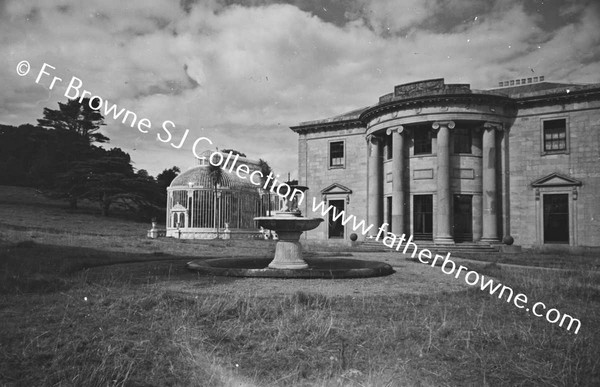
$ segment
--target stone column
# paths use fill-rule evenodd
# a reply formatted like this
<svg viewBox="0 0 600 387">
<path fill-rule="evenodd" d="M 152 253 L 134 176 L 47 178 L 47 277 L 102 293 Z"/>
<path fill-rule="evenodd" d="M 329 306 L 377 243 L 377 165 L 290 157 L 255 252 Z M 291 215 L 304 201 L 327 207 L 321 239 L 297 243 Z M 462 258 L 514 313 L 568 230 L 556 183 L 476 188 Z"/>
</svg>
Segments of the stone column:
<svg viewBox="0 0 600 387">
<path fill-rule="evenodd" d="M 482 195 L 478 194 L 473 194 L 473 215 L 472 213 L 473 220 L 473 241 L 476 242 L 480 241 L 482 237 L 483 228 L 482 223 Z"/>
<path fill-rule="evenodd" d="M 382 201 L 383 183 L 382 174 L 383 170 L 382 149 L 382 144 L 381 139 L 373 135 L 367 136 L 368 152 L 368 223 L 373 225 L 369 233 L 369 235 L 375 236 L 382 222 L 382 208 L 383 210 Z"/>
<path fill-rule="evenodd" d="M 500 188 L 502 200 L 502 223 L 503 227 L 502 234 L 502 241 L 507 244 L 511 244 L 515 241 L 510 234 L 510 175 L 509 152 L 509 128 L 507 127 L 503 129 L 501 144 L 501 165 L 502 169 L 501 173 L 502 181 L 502 185 Z"/>
<path fill-rule="evenodd" d="M 396 127 L 387 129 L 387 134 L 392 136 L 393 151 L 392 170 L 392 212 L 391 216 L 392 222 L 392 232 L 397 235 L 401 235 L 404 231 L 404 171 L 405 167 L 404 156 L 404 136 L 405 130 L 403 126 Z"/>
<path fill-rule="evenodd" d="M 483 224 L 482 241 L 487 242 L 494 242 L 498 240 L 497 229 L 497 201 L 496 174 L 496 130 L 502 130 L 501 124 L 493 123 L 485 123 L 483 129 L 482 152 L 482 191 L 483 201 L 482 222 Z"/>
<path fill-rule="evenodd" d="M 433 123 L 432 128 L 437 131 L 437 225 L 437 232 L 434 238 L 435 244 L 455 244 L 451 233 L 452 227 L 451 202 L 452 199 L 450 191 L 450 151 L 449 146 L 450 130 L 455 127 L 454 121 L 439 121 Z"/>
</svg>

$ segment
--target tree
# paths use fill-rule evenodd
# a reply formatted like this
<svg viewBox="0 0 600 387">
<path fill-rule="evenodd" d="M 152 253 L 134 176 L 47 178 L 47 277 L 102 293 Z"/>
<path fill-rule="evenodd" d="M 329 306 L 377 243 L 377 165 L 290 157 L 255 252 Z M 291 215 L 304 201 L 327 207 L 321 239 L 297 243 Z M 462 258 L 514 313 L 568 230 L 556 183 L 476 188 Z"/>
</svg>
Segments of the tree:
<svg viewBox="0 0 600 387">
<path fill-rule="evenodd" d="M 46 130 L 29 125 L 23 125 L 19 127 L 0 125 L 0 183 L 14 185 L 29 185 L 29 174 L 32 169 L 36 170 L 42 163 L 39 159 L 44 158 L 49 159 L 45 145 L 48 141 L 49 137 Z"/>
<path fill-rule="evenodd" d="M 154 181 L 154 178 L 150 175 L 149 174 L 147 170 L 143 169 L 139 169 L 136 173 L 137 176 L 143 179 Z"/>
<path fill-rule="evenodd" d="M 73 161 L 81 159 L 89 151 L 90 145 L 84 138 L 74 132 L 61 130 L 51 130 L 27 124 L 18 127 L 4 126 L 0 125 L 0 183 L 5 184 L 34 186 L 41 188 L 53 188 L 58 181 L 56 176 L 67 171 Z"/>
<path fill-rule="evenodd" d="M 156 180 L 157 184 L 164 190 L 168 188 L 171 183 L 178 175 L 181 172 L 179 167 L 175 166 L 172 167 L 164 170 L 160 173 L 157 175 Z"/>
<path fill-rule="evenodd" d="M 104 143 L 110 140 L 98 131 L 104 123 L 104 118 L 100 112 L 93 109 L 89 106 L 89 99 L 84 99 L 80 101 L 73 99 L 64 103 L 58 102 L 59 110 L 44 108 L 42 119 L 38 119 L 38 125 L 62 140 L 58 142 L 65 156 L 60 160 L 62 165 L 55 167 L 56 177 L 55 188 L 58 194 L 67 197 L 71 208 L 76 208 L 79 199 L 83 197 L 88 191 L 86 185 L 95 166 L 98 162 L 95 158 L 104 157 L 104 150 L 93 145 L 94 142 Z"/>
<path fill-rule="evenodd" d="M 109 138 L 98 132 L 100 126 L 105 125 L 104 118 L 100 112 L 89 107 L 89 99 L 86 98 L 81 101 L 74 99 L 64 103 L 58 102 L 59 108 L 60 109 L 56 110 L 45 108 L 43 112 L 44 118 L 38 120 L 39 126 L 47 129 L 64 130 L 73 132 L 78 134 L 87 140 L 88 144 L 109 142 Z"/>
<path fill-rule="evenodd" d="M 142 169 L 135 172 L 129 154 L 118 148 L 107 150 L 93 144 L 95 142 L 105 142 L 109 139 L 97 131 L 104 123 L 102 114 L 90 108 L 88 99 L 84 99 L 81 103 L 75 100 L 70 100 L 66 103 L 59 103 L 59 110 L 44 108 L 44 118 L 38 120 L 40 126 L 26 125 L 18 127 L 0 125 L 0 184 L 28 185 L 53 189 L 56 196 L 68 199 L 71 208 L 76 208 L 79 200 L 84 199 L 99 203 L 103 214 L 108 216 L 112 206 L 118 204 L 127 209 L 131 209 L 138 213 L 148 213 L 161 214 L 166 198 L 164 190 L 147 171 Z M 176 166 L 167 173 L 162 175 L 163 179 L 168 179 L 167 186 L 179 170 Z"/>
<path fill-rule="evenodd" d="M 261 179 L 263 186 L 267 193 L 268 197 L 268 213 L 269 217 L 271 214 L 271 199 L 270 190 L 274 185 L 274 179 L 271 179 L 267 184 L 268 176 L 272 173 L 272 169 L 268 163 L 264 159 L 259 159 L 259 163 L 258 163 L 260 171 L 262 175 Z"/>
<path fill-rule="evenodd" d="M 113 148 L 108 151 L 102 148 L 95 147 L 94 156 L 74 163 L 73 168 L 66 174 L 70 179 L 70 193 L 80 199 L 86 199 L 99 204 L 103 215 L 108 216 L 112 205 L 119 204 L 126 208 L 137 212 L 141 209 L 157 209 L 156 203 L 163 194 L 159 191 L 158 186 L 152 177 L 145 172 L 134 173 L 129 154 L 118 148 Z"/>
</svg>

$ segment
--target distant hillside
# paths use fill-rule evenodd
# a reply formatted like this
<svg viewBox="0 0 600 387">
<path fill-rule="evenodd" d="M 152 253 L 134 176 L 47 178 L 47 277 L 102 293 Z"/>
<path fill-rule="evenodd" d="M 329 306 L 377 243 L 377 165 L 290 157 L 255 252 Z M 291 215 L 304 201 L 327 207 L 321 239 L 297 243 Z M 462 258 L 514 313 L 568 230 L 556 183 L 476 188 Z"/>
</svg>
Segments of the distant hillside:
<svg viewBox="0 0 600 387">
<path fill-rule="evenodd" d="M 128 219 L 129 214 L 125 213 L 120 215 L 116 209 L 114 213 L 115 217 L 107 217 L 101 216 L 97 205 L 83 201 L 77 210 L 70 210 L 65 200 L 52 199 L 36 189 L 27 187 L 0 186 L 0 229 L 33 230 L 48 232 L 94 235 L 136 236 L 145 236 L 145 230 L 151 226 L 149 222 L 143 223 Z"/>
</svg>

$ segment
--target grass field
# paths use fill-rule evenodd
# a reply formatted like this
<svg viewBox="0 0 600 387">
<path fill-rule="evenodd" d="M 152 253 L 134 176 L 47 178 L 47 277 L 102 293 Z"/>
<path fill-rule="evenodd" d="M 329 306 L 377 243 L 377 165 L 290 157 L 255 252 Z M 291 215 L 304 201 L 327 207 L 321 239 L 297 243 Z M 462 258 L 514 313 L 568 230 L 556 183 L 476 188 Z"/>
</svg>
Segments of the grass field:
<svg viewBox="0 0 600 387">
<path fill-rule="evenodd" d="M 585 256 L 585 264 L 574 270 L 525 270 L 480 262 L 470 267 L 582 321 L 578 335 L 549 323 L 477 289 L 455 284 L 458 280 L 439 274 L 439 269 L 408 261 L 391 253 L 371 254 L 373 259 L 389 260 L 398 272 L 385 278 L 350 280 L 277 280 L 206 277 L 185 270 L 185 261 L 212 256 L 260 256 L 273 254 L 273 244 L 263 241 L 187 241 L 145 238 L 146 224 L 96 216 L 88 212 L 67 213 L 61 203 L 48 200 L 29 190 L 0 186 L 0 385 L 147 386 L 189 385 L 208 386 L 361 386 L 528 385 L 585 386 L 600 385 L 600 275 L 595 257 Z M 371 259 L 368 253 L 356 253 L 356 258 Z M 540 262 L 544 255 L 529 253 Z"/>
</svg>

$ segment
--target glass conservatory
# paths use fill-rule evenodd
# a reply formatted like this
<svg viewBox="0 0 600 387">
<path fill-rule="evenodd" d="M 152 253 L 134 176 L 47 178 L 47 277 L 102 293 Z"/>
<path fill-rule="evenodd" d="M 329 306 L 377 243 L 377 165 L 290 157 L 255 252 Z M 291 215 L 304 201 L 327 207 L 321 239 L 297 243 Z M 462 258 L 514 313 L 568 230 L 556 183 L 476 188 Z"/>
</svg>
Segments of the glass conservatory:
<svg viewBox="0 0 600 387">
<path fill-rule="evenodd" d="M 269 211 L 273 212 L 280 207 L 278 195 L 270 194 L 253 184 L 247 179 L 240 178 L 235 172 L 230 173 L 223 168 L 221 183 L 215 187 L 210 173 L 210 167 L 207 160 L 198 160 L 199 164 L 178 175 L 172 182 L 167 190 L 167 209 L 166 236 L 185 239 L 244 238 L 257 238 L 262 235 L 254 220 L 255 217 L 268 215 Z M 248 159 L 240 157 L 238 163 L 246 164 L 252 170 L 258 170 L 258 163 Z"/>
</svg>

